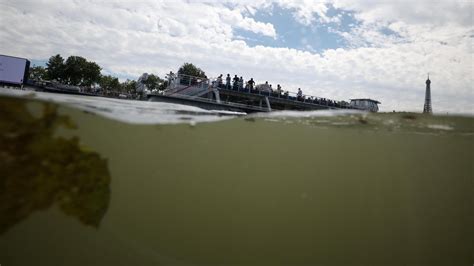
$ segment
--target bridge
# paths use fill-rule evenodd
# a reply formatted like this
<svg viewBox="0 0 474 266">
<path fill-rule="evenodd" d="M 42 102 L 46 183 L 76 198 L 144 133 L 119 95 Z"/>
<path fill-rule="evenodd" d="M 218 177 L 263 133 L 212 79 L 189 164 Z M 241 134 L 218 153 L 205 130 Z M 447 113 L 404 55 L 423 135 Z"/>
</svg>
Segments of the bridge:
<svg viewBox="0 0 474 266">
<path fill-rule="evenodd" d="M 235 84 L 232 86 L 225 86 L 220 79 L 208 79 L 179 74 L 177 75 L 168 77 L 168 88 L 159 94 L 149 94 L 148 99 L 152 101 L 161 101 L 181 104 L 194 105 L 206 109 L 211 109 L 250 112 L 267 112 L 275 110 L 310 110 L 333 109 L 362 109 L 343 101 L 337 101 L 303 94 L 299 95 L 287 91 L 277 90 L 273 90 L 269 87 L 261 87 L 252 88 L 249 86 L 243 87 L 243 84 Z"/>
</svg>

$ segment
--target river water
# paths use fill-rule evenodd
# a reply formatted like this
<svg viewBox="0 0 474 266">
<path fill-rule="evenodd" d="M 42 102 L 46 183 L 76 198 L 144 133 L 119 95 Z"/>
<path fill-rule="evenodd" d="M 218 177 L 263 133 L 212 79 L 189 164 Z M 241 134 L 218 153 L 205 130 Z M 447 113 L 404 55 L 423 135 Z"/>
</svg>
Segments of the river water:
<svg viewBox="0 0 474 266">
<path fill-rule="evenodd" d="M 474 245 L 474 118 L 463 116 L 428 116 L 407 113 L 387 114 L 370 114 L 358 112 L 285 112 L 255 115 L 201 110 L 197 108 L 161 103 L 63 95 L 0 89 L 0 265 L 353 265 L 472 265 Z"/>
</svg>

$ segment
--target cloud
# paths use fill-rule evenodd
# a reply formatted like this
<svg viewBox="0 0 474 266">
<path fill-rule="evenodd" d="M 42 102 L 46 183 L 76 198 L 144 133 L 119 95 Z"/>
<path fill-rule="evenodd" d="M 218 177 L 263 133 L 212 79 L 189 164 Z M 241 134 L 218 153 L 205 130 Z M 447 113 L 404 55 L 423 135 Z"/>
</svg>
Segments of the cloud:
<svg viewBox="0 0 474 266">
<path fill-rule="evenodd" d="M 244 17 L 240 11 L 236 9 L 235 10 L 231 10 L 223 8 L 216 11 L 219 15 L 222 21 L 230 24 L 231 25 L 235 25 L 235 27 L 250 31 L 255 33 L 260 34 L 274 38 L 276 38 L 276 32 L 272 24 L 268 23 L 257 22 L 253 19 L 248 17 Z"/>
<path fill-rule="evenodd" d="M 462 0 L 439 0 L 435 1 L 429 0 L 407 1 L 408 0 L 392 1 L 385 1 L 363 0 L 358 1 L 344 0 L 334 0 L 332 3 L 335 8 L 354 11 L 358 19 L 367 22 L 383 21 L 387 22 L 394 21 L 403 21 L 409 24 L 427 24 L 440 26 L 453 23 L 467 27 L 472 26 L 472 14 L 473 2 Z"/>
<path fill-rule="evenodd" d="M 336 23 L 340 22 L 339 17 L 335 16 L 329 16 L 328 12 L 330 5 L 329 1 L 298 0 L 297 0 L 282 0 L 276 2 L 280 7 L 293 10 L 293 16 L 296 20 L 302 24 L 307 26 L 315 22 L 324 23 L 328 23 L 332 22 Z"/>
<path fill-rule="evenodd" d="M 100 64 L 106 72 L 136 77 L 145 72 L 163 75 L 171 70 L 176 70 L 183 62 L 191 62 L 204 69 L 209 76 L 228 73 L 255 79 L 259 82 L 268 81 L 273 84 L 281 84 L 285 90 L 295 91 L 300 86 L 305 93 L 328 98 L 342 100 L 359 97 L 370 97 L 382 101 L 381 110 L 422 110 L 426 74 L 430 71 L 432 81 L 433 107 L 435 112 L 454 112 L 473 113 L 473 44 L 474 32 L 472 22 L 468 24 L 466 12 L 472 14 L 472 4 L 464 2 L 437 2 L 438 6 L 426 2 L 414 3 L 413 10 L 408 10 L 407 2 L 373 2 L 325 1 L 275 2 L 262 0 L 222 3 L 218 1 L 151 1 L 144 0 L 137 3 L 100 1 L 4 1 L 0 3 L 0 53 L 37 59 L 45 59 L 60 52 L 63 56 L 81 55 Z M 254 16 L 259 11 L 269 12 L 272 5 L 280 5 L 295 16 L 295 20 L 304 24 L 317 24 L 321 26 L 334 22 L 337 15 L 330 15 L 330 8 L 352 13 L 359 23 L 344 31 L 340 28 L 335 31 L 345 38 L 348 46 L 325 50 L 319 53 L 294 49 L 263 46 L 252 47 L 233 33 L 235 29 L 243 29 L 264 36 L 275 38 L 278 34 L 278 28 L 267 22 L 258 21 Z"/>
</svg>

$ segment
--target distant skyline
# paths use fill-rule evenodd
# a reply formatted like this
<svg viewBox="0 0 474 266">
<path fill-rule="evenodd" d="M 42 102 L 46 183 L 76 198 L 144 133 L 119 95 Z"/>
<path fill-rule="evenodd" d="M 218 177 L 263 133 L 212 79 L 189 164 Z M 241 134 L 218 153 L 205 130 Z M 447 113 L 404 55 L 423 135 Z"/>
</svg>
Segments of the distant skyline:
<svg viewBox="0 0 474 266">
<path fill-rule="evenodd" d="M 171 70 L 175 72 L 185 61 L 201 67 L 210 78 L 222 74 L 237 74 L 247 80 L 252 77 L 259 83 L 281 84 L 284 90 L 296 91 L 300 86 L 305 94 L 346 101 L 352 98 L 371 98 L 381 101 L 380 111 L 423 111 L 426 75 L 430 73 L 433 113 L 474 113 L 474 53 L 473 1 L 429 0 L 403 1 L 293 0 L 271 1 L 267 0 L 221 1 L 115 1 L 2 0 L 0 4 L 0 53 L 32 59 L 32 64 L 42 64 L 51 56 L 58 53 L 65 57 L 78 54 L 103 66 L 103 73 L 136 80 L 144 72 L 157 74 L 162 77 Z"/>
</svg>

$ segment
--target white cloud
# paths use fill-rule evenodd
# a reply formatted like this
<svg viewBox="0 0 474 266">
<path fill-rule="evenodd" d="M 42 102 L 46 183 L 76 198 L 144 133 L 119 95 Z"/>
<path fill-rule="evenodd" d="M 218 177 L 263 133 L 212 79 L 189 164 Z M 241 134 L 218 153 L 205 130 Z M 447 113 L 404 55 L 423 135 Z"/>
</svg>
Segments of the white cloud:
<svg viewBox="0 0 474 266">
<path fill-rule="evenodd" d="M 293 16 L 297 21 L 306 26 L 311 24 L 315 22 L 323 23 L 336 22 L 340 22 L 340 18 L 336 16 L 328 16 L 329 5 L 329 1 L 298 0 L 281 0 L 276 2 L 280 7 L 294 10 Z"/>
<path fill-rule="evenodd" d="M 242 12 L 236 9 L 234 10 L 224 8 L 217 10 L 217 11 L 221 19 L 221 21 L 229 23 L 230 25 L 234 25 L 239 28 L 250 31 L 255 33 L 260 34 L 271 37 L 276 38 L 276 32 L 272 24 L 266 23 L 258 22 L 251 18 L 247 17 L 243 17 Z"/>
<path fill-rule="evenodd" d="M 404 21 L 409 24 L 427 24 L 439 26 L 449 23 L 454 23 L 468 27 L 472 25 L 472 14 L 473 2 L 468 0 L 423 0 L 411 1 L 407 0 L 393 1 L 386 1 L 364 0 L 355 1 L 347 0 L 335 0 L 331 2 L 335 7 L 356 12 L 356 17 L 366 22 L 387 21 Z"/>
<path fill-rule="evenodd" d="M 352 2 L 339 0 L 331 2 L 335 7 L 354 13 L 360 24 L 348 32 L 340 32 L 352 46 L 348 49 L 330 49 L 320 53 L 262 46 L 251 47 L 235 36 L 234 29 L 240 29 L 275 38 L 278 34 L 273 25 L 255 20 L 251 15 L 260 10 L 267 10 L 272 6 L 272 1 L 256 0 L 228 4 L 194 1 L 189 2 L 142 1 L 138 3 L 122 2 L 62 1 L 3 1 L 0 5 L 0 53 L 44 60 L 53 54 L 60 53 L 64 56 L 80 55 L 97 62 L 108 72 L 137 76 L 144 72 L 162 74 L 178 68 L 183 62 L 192 62 L 205 70 L 211 76 L 230 73 L 254 78 L 259 82 L 269 81 L 274 84 L 281 83 L 284 88 L 293 91 L 300 87 L 307 93 L 322 97 L 343 100 L 356 97 L 369 97 L 381 100 L 381 110 L 422 110 L 426 72 L 430 72 L 432 81 L 433 107 L 436 112 L 464 112 L 473 113 L 473 43 L 472 4 L 464 2 L 415 3 L 410 11 L 407 2 Z M 328 15 L 328 2 L 299 1 L 282 1 L 275 3 L 296 14 L 299 22 L 306 24 L 331 22 L 334 18 Z M 390 29 L 394 35 L 385 35 L 381 29 Z"/>
</svg>

